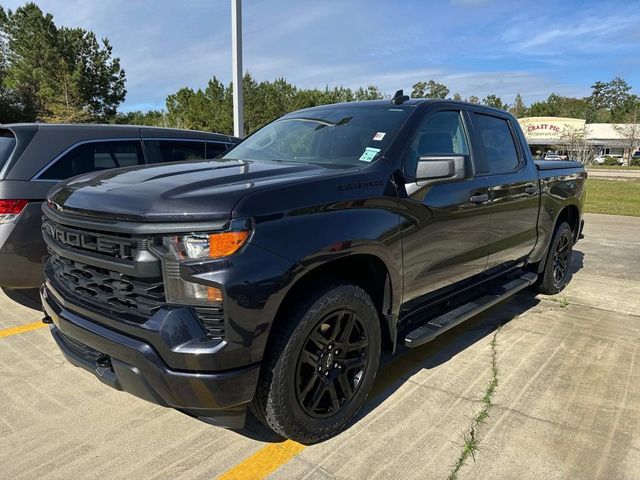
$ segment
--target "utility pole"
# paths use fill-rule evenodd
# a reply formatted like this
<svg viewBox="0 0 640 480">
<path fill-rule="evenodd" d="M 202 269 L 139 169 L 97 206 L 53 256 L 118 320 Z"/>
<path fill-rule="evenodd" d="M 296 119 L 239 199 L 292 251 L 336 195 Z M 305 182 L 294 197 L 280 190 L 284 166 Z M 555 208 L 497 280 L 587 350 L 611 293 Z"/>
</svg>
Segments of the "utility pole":
<svg viewBox="0 0 640 480">
<path fill-rule="evenodd" d="M 233 103 L 234 125 L 234 135 L 240 138 L 244 136 L 243 96 L 242 79 L 243 75 L 242 58 L 242 13 L 241 0 L 231 0 L 232 38 L 232 63 L 233 73 L 232 77 L 233 87 Z"/>
</svg>

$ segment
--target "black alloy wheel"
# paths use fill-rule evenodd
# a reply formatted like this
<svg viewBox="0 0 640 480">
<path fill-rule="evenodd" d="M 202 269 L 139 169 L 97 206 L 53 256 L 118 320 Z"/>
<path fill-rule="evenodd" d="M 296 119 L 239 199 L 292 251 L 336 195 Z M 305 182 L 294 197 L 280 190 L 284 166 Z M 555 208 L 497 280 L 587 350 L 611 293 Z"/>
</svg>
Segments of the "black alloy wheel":
<svg viewBox="0 0 640 480">
<path fill-rule="evenodd" d="M 539 277 L 535 287 L 538 292 L 550 295 L 556 294 L 565 288 L 570 278 L 570 267 L 574 241 L 574 232 L 567 222 L 562 222 L 556 228 L 549 246 L 543 271 L 539 273 Z"/>
<path fill-rule="evenodd" d="M 556 243 L 556 247 L 553 253 L 553 274 L 554 284 L 557 286 L 563 285 L 568 271 L 572 251 L 571 247 L 572 241 L 570 231 L 565 230 L 560 237 L 558 242 Z"/>
<path fill-rule="evenodd" d="M 275 326 L 266 348 L 253 401 L 250 406 L 253 415 L 278 434 L 305 444 L 316 443 L 337 434 L 348 426 L 364 403 L 374 381 L 381 354 L 382 336 L 380 316 L 370 296 L 359 286 L 339 281 L 324 281 L 305 286 L 305 292 L 297 297 Z"/>
<path fill-rule="evenodd" d="M 353 398 L 359 387 L 368 364 L 368 341 L 365 328 L 357 314 L 349 310 L 338 310 L 324 317 L 308 337 L 298 360 L 295 383 L 297 398 L 303 410 L 312 417 L 323 418 L 333 415 Z"/>
</svg>

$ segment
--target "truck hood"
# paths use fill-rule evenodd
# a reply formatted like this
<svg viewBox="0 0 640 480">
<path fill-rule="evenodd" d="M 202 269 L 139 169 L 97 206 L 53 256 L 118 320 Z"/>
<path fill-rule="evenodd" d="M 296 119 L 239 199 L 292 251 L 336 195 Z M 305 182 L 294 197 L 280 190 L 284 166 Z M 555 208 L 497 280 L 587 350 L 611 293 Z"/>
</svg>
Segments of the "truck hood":
<svg viewBox="0 0 640 480">
<path fill-rule="evenodd" d="M 215 221 L 230 218 L 234 205 L 245 195 L 257 189 L 293 182 L 299 182 L 311 177 L 335 175 L 336 169 L 310 164 L 232 160 L 181 162 L 112 170 L 75 177 L 54 188 L 48 198 L 58 209 L 91 216 L 125 220 L 156 222 Z"/>
</svg>

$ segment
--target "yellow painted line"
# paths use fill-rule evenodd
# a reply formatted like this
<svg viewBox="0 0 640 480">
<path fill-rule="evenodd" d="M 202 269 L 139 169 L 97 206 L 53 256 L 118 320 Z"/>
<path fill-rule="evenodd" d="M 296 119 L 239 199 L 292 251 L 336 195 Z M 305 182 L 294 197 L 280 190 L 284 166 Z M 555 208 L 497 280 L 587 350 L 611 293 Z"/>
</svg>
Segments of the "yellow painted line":
<svg viewBox="0 0 640 480">
<path fill-rule="evenodd" d="M 287 440 L 280 443 L 268 444 L 257 452 L 218 477 L 217 480 L 262 480 L 287 463 L 304 450 L 306 446 L 291 440 Z M 368 396 L 369 400 L 375 398 L 392 385 L 401 380 L 404 375 L 430 355 L 432 355 L 433 349 L 417 348 L 404 351 L 401 355 L 397 356 L 390 362 L 382 366 L 377 373 L 375 381 Z M 431 344 L 446 342 L 442 336 Z"/>
<path fill-rule="evenodd" d="M 30 323 L 15 327 L 8 328 L 0 330 L 0 338 L 2 338 L 31 331 L 48 326 L 40 321 Z"/>
<path fill-rule="evenodd" d="M 259 450 L 254 454 L 220 476 L 217 480 L 260 480 L 265 478 L 269 475 L 288 462 L 304 450 L 305 446 L 297 442 L 289 440 L 279 443 L 269 444 Z"/>
</svg>

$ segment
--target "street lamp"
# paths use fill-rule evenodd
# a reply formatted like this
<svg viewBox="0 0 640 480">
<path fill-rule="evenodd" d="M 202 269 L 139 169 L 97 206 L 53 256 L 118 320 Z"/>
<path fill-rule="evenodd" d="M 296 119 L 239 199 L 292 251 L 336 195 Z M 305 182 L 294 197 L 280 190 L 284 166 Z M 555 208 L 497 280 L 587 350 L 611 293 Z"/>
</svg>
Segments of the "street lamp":
<svg viewBox="0 0 640 480">
<path fill-rule="evenodd" d="M 233 73 L 232 77 L 233 87 L 233 104 L 234 126 L 234 135 L 237 137 L 244 137 L 243 104 L 242 71 L 242 21 L 241 0 L 231 0 L 232 38 L 232 63 Z"/>
</svg>

